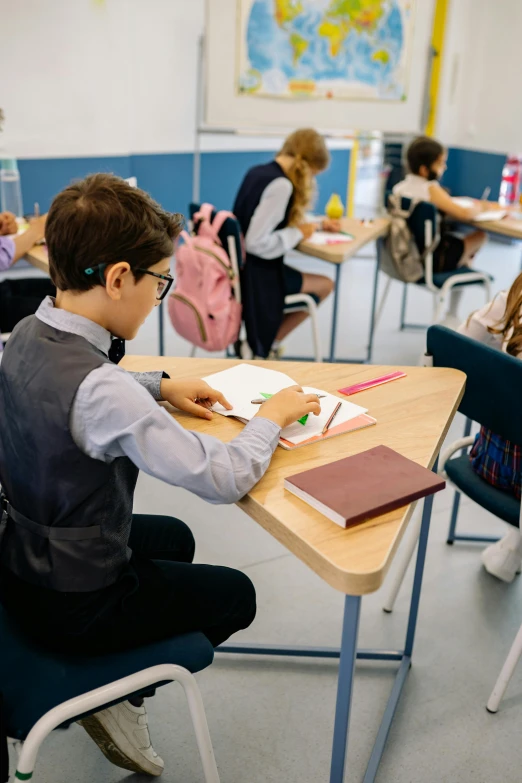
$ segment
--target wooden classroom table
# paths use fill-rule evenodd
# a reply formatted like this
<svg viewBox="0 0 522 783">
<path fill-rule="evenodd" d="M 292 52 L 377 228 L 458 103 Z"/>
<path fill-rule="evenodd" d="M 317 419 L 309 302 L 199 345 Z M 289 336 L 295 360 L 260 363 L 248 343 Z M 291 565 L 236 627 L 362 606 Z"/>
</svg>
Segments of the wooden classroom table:
<svg viewBox="0 0 522 783">
<path fill-rule="evenodd" d="M 515 240 L 522 240 L 522 215 L 520 209 L 510 209 L 506 217 L 498 221 L 469 221 L 465 224 L 472 226 L 476 229 L 480 229 L 490 234 L 503 236 Z M 490 205 L 491 209 L 504 209 L 506 208 L 493 201 Z M 521 215 L 520 220 L 513 216 L 516 214 Z M 522 259 L 521 261 L 521 272 L 522 270 Z"/>
<path fill-rule="evenodd" d="M 335 265 L 335 286 L 333 302 L 329 362 L 336 362 L 335 349 L 338 309 L 338 302 L 342 264 L 357 255 L 366 244 L 375 241 L 388 233 L 390 222 L 389 218 L 378 218 L 366 224 L 356 218 L 342 218 L 342 230 L 354 235 L 354 241 L 332 245 L 316 245 L 308 241 L 303 241 L 298 245 L 297 250 L 307 255 L 313 256 Z M 366 356 L 362 361 L 371 361 L 373 341 L 375 306 L 372 302 L 368 347 Z M 373 297 L 376 296 L 377 288 L 378 264 L 376 263 L 375 277 L 373 289 Z M 348 362 L 357 361 L 348 359 Z"/>
<path fill-rule="evenodd" d="M 263 366 L 285 372 L 298 383 L 318 387 L 333 393 L 339 388 L 384 374 L 394 369 L 404 369 L 408 377 L 354 395 L 355 402 L 368 408 L 368 413 L 377 419 L 377 424 L 366 429 L 291 451 L 278 448 L 264 477 L 237 505 L 333 588 L 346 595 L 340 648 L 314 648 L 228 643 L 219 648 L 219 652 L 340 658 L 330 783 L 343 783 L 355 658 L 396 661 L 400 665 L 367 768 L 364 783 L 374 781 L 400 694 L 410 668 L 433 497 L 425 499 L 412 598 L 405 645 L 402 650 L 356 650 L 361 596 L 376 591 L 382 583 L 409 522 L 414 506 L 405 507 L 347 530 L 341 528 L 283 488 L 284 477 L 384 444 L 424 466 L 434 469 L 439 451 L 464 391 L 465 375 L 453 369 L 409 367 L 399 368 L 374 366 L 299 362 L 263 362 Z M 122 361 L 122 366 L 132 371 L 165 370 L 174 378 L 202 377 L 235 365 L 237 360 L 127 356 Z M 239 422 L 216 414 L 212 421 L 198 419 L 164 404 L 184 428 L 213 435 L 224 441 L 232 440 L 244 427 Z"/>
<path fill-rule="evenodd" d="M 25 258 L 36 268 L 48 274 L 49 274 L 49 264 L 47 248 L 45 245 L 36 245 L 26 254 Z M 162 301 L 158 307 L 158 348 L 160 357 L 164 355 L 164 322 L 163 303 Z"/>
</svg>

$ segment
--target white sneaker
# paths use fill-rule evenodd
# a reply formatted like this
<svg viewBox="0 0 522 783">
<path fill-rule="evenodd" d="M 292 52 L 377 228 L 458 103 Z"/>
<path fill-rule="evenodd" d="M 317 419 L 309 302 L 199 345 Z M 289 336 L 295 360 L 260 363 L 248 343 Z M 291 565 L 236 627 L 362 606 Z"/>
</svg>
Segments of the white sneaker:
<svg viewBox="0 0 522 783">
<path fill-rule="evenodd" d="M 117 766 L 130 771 L 156 776 L 161 775 L 164 769 L 164 763 L 152 747 L 148 726 L 147 713 L 145 707 L 135 707 L 126 701 L 106 709 L 78 722 L 87 732 L 109 761 Z"/>
<path fill-rule="evenodd" d="M 514 580 L 515 576 L 521 572 L 522 566 L 522 541 L 519 529 L 513 529 L 499 541 L 491 545 L 484 549 L 481 556 L 482 562 L 487 572 L 492 575 L 505 582 L 510 583 Z"/>
</svg>

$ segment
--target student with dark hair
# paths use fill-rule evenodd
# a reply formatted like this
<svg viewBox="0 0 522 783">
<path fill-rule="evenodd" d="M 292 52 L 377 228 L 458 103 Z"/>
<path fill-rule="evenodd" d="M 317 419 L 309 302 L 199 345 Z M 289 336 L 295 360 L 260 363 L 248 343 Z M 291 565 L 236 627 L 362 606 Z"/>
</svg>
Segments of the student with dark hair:
<svg viewBox="0 0 522 783">
<path fill-rule="evenodd" d="M 447 155 L 443 146 L 436 140 L 428 137 L 419 137 L 410 144 L 406 154 L 408 173 L 405 179 L 393 187 L 393 193 L 408 198 L 432 203 L 445 216 L 454 220 L 470 221 L 483 210 L 479 200 L 472 208 L 465 208 L 454 201 L 439 182 L 446 170 Z M 443 222 L 441 229 L 441 240 L 434 253 L 434 272 L 450 271 L 462 266 L 471 266 L 473 258 L 486 241 L 486 233 L 480 230 L 475 230 L 462 237 L 448 231 Z M 457 288 L 451 291 L 448 315 L 454 318 L 457 314 L 458 305 L 463 291 Z"/>
<path fill-rule="evenodd" d="M 11 332 L 15 325 L 23 318 L 35 312 L 42 300 L 47 296 L 55 293 L 55 289 L 50 280 L 35 278 L 14 280 L 6 280 L 0 283 L 0 333 Z M 16 235 L 18 227 L 15 216 L 8 212 L 2 212 L 0 216 L 0 272 L 6 271 L 28 252 L 32 247 L 44 237 L 46 215 L 31 220 L 28 228 L 24 233 Z M 0 340 L 0 352 L 3 347 Z"/>
<path fill-rule="evenodd" d="M 162 372 L 131 374 L 111 361 L 121 355 L 121 341 L 133 338 L 150 312 L 165 297 L 171 284 L 170 259 L 183 216 L 165 212 L 144 192 L 109 174 L 96 174 L 69 187 L 56 197 L 49 213 L 46 230 L 51 276 L 57 287 L 57 299 L 47 298 L 35 314 L 19 322 L 6 346 L 0 370 L 0 477 L 6 521 L 0 546 L 0 601 L 13 619 L 36 643 L 69 655 L 107 654 L 193 631 L 203 632 L 215 647 L 253 621 L 256 611 L 255 590 L 245 574 L 227 567 L 193 564 L 194 537 L 186 524 L 171 516 L 132 515 L 133 494 L 140 469 L 172 485 L 184 487 L 211 503 L 234 503 L 246 494 L 266 472 L 283 427 L 307 414 L 320 412 L 318 397 L 291 386 L 264 403 L 255 418 L 229 443 L 185 429 L 155 401 L 162 400 L 197 416 L 211 420 L 210 406 L 216 402 L 231 407 L 221 394 L 199 379 L 171 379 Z M 151 745 L 145 708 L 140 699 L 114 705 L 81 722 L 109 760 L 125 769 L 160 776 L 164 764 Z"/>
</svg>

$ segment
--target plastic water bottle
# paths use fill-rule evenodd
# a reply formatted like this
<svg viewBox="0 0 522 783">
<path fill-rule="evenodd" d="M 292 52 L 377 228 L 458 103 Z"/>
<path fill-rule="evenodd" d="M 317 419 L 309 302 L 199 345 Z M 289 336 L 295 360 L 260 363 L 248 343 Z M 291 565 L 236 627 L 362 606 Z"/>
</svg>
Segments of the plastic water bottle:
<svg viewBox="0 0 522 783">
<path fill-rule="evenodd" d="M 2 159 L 0 165 L 0 205 L 1 211 L 8 211 L 13 213 L 18 218 L 23 218 L 23 206 L 20 177 L 18 169 L 17 162 L 14 158 Z"/>
<path fill-rule="evenodd" d="M 502 178 L 500 192 L 499 203 L 503 206 L 507 207 L 512 206 L 518 202 L 521 173 L 521 162 L 519 156 L 508 156 L 502 172 Z"/>
</svg>

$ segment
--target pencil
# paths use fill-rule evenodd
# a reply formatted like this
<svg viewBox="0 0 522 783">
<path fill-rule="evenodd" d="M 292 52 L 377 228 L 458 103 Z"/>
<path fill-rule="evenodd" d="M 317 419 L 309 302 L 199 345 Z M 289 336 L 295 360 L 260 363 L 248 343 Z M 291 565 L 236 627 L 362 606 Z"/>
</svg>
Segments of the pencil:
<svg viewBox="0 0 522 783">
<path fill-rule="evenodd" d="M 322 430 L 322 435 L 325 435 L 328 430 L 330 427 L 342 404 L 341 400 L 336 406 Z"/>
</svg>

